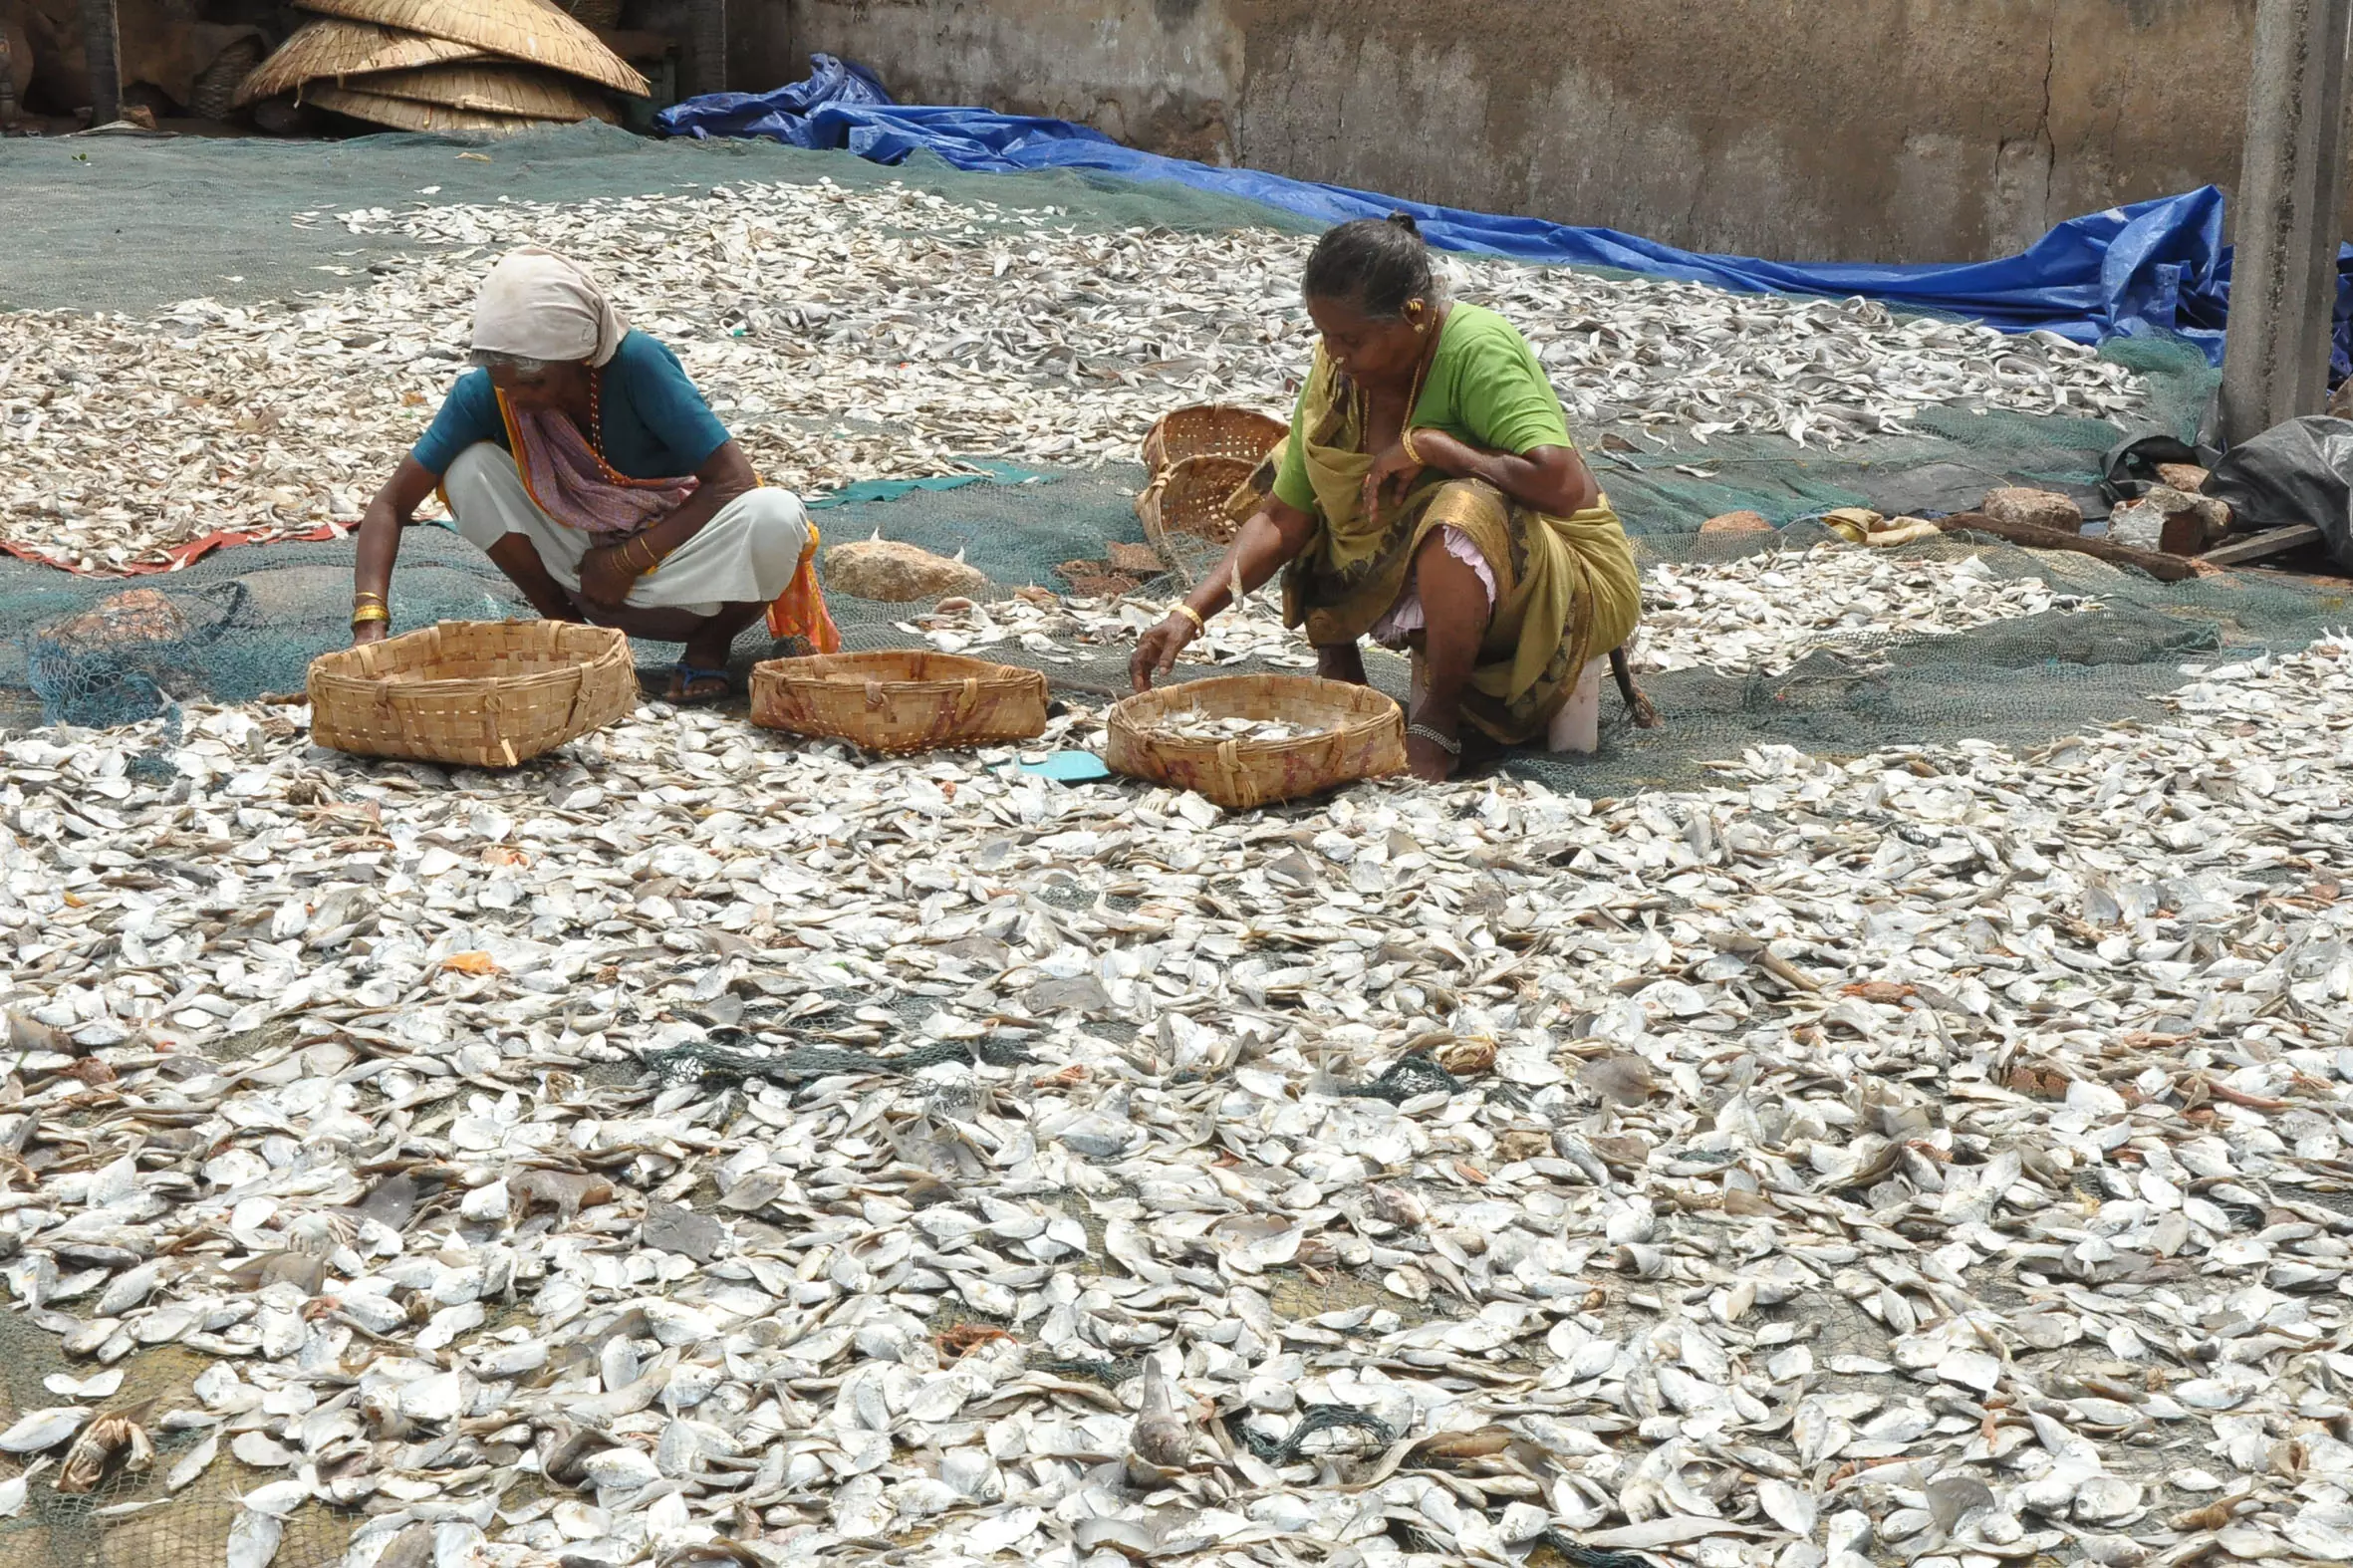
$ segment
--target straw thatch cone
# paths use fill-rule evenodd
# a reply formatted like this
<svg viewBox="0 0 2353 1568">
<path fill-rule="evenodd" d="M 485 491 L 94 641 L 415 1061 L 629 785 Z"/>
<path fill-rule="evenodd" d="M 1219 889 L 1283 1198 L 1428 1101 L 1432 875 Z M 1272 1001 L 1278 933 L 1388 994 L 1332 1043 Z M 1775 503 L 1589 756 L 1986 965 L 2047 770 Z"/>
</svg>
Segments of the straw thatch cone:
<svg viewBox="0 0 2353 1568">
<path fill-rule="evenodd" d="M 347 20 L 370 22 L 469 45 L 520 61 L 579 76 L 633 96 L 644 97 L 651 91 L 647 80 L 603 44 L 586 26 L 541 0 L 301 0 L 302 8 Z"/>
<path fill-rule="evenodd" d="M 509 115 L 452 108 L 313 82 L 304 89 L 304 101 L 315 106 L 390 129 L 414 131 L 482 131 L 508 134 L 542 126 L 544 122 Z"/>
<path fill-rule="evenodd" d="M 386 73 L 341 82 L 348 90 L 476 113 L 511 116 L 529 120 L 572 123 L 593 119 L 615 121 L 615 114 L 594 90 L 583 90 L 574 78 L 502 64 L 495 66 L 445 66 Z"/>
<path fill-rule="evenodd" d="M 260 100 L 292 94 L 308 82 L 323 79 L 335 80 L 441 64 L 479 63 L 500 58 L 473 46 L 367 23 L 323 19 L 306 24 L 244 80 L 233 99 L 233 107 L 242 108 Z"/>
</svg>

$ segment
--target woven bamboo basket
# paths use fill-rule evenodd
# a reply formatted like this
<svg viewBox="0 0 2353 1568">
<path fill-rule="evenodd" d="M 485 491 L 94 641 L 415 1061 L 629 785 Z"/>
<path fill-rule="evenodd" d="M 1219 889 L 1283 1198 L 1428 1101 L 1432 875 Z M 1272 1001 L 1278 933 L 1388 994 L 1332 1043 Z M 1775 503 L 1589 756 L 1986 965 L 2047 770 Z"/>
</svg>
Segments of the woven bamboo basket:
<svg viewBox="0 0 2353 1568">
<path fill-rule="evenodd" d="M 308 683 L 315 743 L 352 754 L 481 767 L 513 766 L 620 719 L 641 699 L 627 638 L 617 630 L 546 621 L 449 622 L 383 641 L 321 655 L 310 666 Z"/>
<path fill-rule="evenodd" d="M 753 666 L 750 713 L 755 724 L 797 734 L 845 740 L 873 753 L 894 754 L 1000 743 L 1035 737 L 1046 728 L 1046 678 L 1038 671 L 926 651 L 893 650 L 768 660 Z"/>
<path fill-rule="evenodd" d="M 500 57 L 464 44 L 366 23 L 321 19 L 304 25 L 240 85 L 232 101 L 233 107 L 242 108 L 260 100 L 293 93 L 306 83 L 323 78 L 332 80 L 443 64 L 489 62 Z"/>
<path fill-rule="evenodd" d="M 1399 772 L 1406 767 L 1404 715 L 1394 700 L 1372 688 L 1300 675 L 1246 674 L 1199 679 L 1158 688 L 1121 701 L 1109 712 L 1105 762 L 1114 772 L 1192 791 L 1229 810 L 1246 809 L 1305 796 L 1363 779 Z M 1161 727 L 1170 717 L 1188 710 L 1223 717 L 1284 720 L 1302 726 L 1325 725 L 1320 732 L 1284 741 L 1192 740 L 1171 735 Z"/>
<path fill-rule="evenodd" d="M 376 74 L 337 84 L 348 91 L 405 100 L 425 106 L 544 122 L 577 123 L 593 119 L 613 121 L 616 115 L 598 90 L 561 75 L 502 64 L 495 66 L 445 65 Z"/>
<path fill-rule="evenodd" d="M 316 82 L 303 88 L 300 101 L 351 118 L 396 130 L 423 132 L 480 131 L 496 134 L 511 134 L 550 123 L 504 114 L 452 108 Z"/>
<path fill-rule="evenodd" d="M 301 0 L 302 9 L 343 19 L 427 35 L 580 77 L 631 96 L 646 97 L 651 89 L 647 80 L 568 13 L 540 0 Z"/>
<path fill-rule="evenodd" d="M 1169 534 L 1183 534 L 1221 544 L 1229 543 L 1240 527 L 1226 504 L 1250 476 L 1256 463 L 1228 457 L 1198 456 L 1184 459 L 1160 472 L 1133 505 L 1149 541 L 1169 559 L 1165 542 Z"/>
<path fill-rule="evenodd" d="M 1187 457 L 1206 456 L 1236 458 L 1254 466 L 1287 433 L 1288 425 L 1259 411 L 1234 405 L 1208 404 L 1180 407 L 1158 419 L 1143 443 L 1143 459 L 1147 472 L 1155 475 Z"/>
</svg>

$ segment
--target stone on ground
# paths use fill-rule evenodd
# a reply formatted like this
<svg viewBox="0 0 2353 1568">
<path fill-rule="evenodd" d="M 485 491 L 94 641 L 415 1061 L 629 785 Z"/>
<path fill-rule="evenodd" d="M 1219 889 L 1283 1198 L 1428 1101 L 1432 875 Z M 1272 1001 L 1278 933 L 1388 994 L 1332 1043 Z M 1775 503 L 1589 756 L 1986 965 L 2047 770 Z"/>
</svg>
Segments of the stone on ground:
<svg viewBox="0 0 2353 1568">
<path fill-rule="evenodd" d="M 1997 523 L 2030 525 L 2072 533 L 2080 533 L 2083 521 L 2082 509 L 2074 500 L 2063 494 L 2026 487 L 2000 487 L 1989 491 L 1979 506 L 1983 514 Z"/>
<path fill-rule="evenodd" d="M 877 539 L 843 544 L 827 551 L 825 564 L 828 587 L 834 592 L 879 602 L 903 603 L 956 594 L 978 594 L 989 586 L 985 574 L 963 562 L 951 560 L 903 542 Z"/>
</svg>

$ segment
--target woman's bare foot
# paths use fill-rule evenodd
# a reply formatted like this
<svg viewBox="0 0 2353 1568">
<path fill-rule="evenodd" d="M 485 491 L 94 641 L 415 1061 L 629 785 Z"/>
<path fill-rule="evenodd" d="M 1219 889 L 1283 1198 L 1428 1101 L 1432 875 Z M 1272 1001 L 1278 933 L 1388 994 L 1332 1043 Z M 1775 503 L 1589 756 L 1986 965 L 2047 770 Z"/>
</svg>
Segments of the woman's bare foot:
<svg viewBox="0 0 2353 1568">
<path fill-rule="evenodd" d="M 1459 765 L 1459 757 L 1421 735 L 1409 733 L 1406 744 L 1409 768 L 1416 778 L 1433 783 L 1443 782 L 1451 778 Z"/>
</svg>

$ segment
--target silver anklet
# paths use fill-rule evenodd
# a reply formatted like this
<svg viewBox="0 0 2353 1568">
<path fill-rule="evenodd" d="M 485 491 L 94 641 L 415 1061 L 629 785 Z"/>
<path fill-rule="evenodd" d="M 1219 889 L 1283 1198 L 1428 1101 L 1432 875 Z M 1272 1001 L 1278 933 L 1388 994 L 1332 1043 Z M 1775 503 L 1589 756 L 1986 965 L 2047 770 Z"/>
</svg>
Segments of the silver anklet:
<svg viewBox="0 0 2353 1568">
<path fill-rule="evenodd" d="M 1461 742 L 1457 739 L 1446 736 L 1426 725 L 1416 723 L 1408 726 L 1407 732 L 1408 736 L 1418 736 L 1431 742 L 1450 756 L 1459 757 L 1462 749 Z"/>
</svg>

